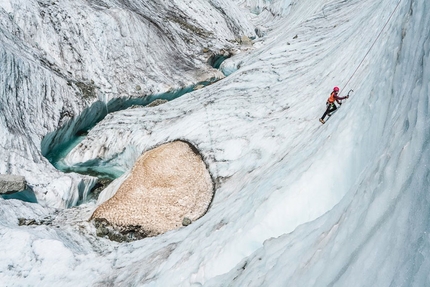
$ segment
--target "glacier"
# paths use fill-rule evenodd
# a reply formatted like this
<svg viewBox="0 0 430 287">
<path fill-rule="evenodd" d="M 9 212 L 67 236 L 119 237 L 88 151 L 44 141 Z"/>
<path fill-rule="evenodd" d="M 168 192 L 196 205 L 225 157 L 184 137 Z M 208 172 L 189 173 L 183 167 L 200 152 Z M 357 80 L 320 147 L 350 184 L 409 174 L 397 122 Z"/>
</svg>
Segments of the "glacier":
<svg viewBox="0 0 430 287">
<path fill-rule="evenodd" d="M 429 115 L 430 59 L 430 4 L 424 0 L 338 1 L 334 0 L 284 1 L 235 0 L 115 1 L 2 0 L 0 4 L 0 130 L 0 173 L 24 175 L 38 203 L 0 199 L 0 235 L 1 241 L 0 282 L 7 286 L 133 286 L 430 286 L 430 119 Z M 95 228 L 88 220 L 96 207 L 115 193 L 140 155 L 154 146 L 179 139 L 190 142 L 199 150 L 215 182 L 215 194 L 207 214 L 189 226 L 131 243 L 118 243 L 95 236 Z M 82 134 L 82 141 L 61 157 L 61 164 L 71 167 L 94 167 L 116 172 L 116 179 L 103 191 L 98 200 L 84 200 L 98 180 L 95 176 L 57 170 L 45 156 L 51 151 L 73 140 Z M 352 95 L 324 126 L 317 121 L 325 110 L 325 102 L 333 86 L 340 86 L 342 95 L 353 89 Z M 133 103 L 194 86 L 206 81 L 212 83 L 154 107 L 117 105 L 124 102 Z M 213 57 L 227 52 L 232 54 L 216 69 L 209 64 Z M 35 219 L 36 225 L 19 225 L 20 218 Z"/>
</svg>

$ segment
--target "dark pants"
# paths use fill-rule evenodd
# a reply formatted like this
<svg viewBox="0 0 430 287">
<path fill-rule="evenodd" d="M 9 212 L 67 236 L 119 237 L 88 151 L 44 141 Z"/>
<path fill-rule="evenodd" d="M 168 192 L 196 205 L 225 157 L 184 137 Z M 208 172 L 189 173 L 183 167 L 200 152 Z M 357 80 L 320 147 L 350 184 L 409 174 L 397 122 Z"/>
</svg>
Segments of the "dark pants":
<svg viewBox="0 0 430 287">
<path fill-rule="evenodd" d="M 324 120 L 325 117 L 330 113 L 334 112 L 337 108 L 335 104 L 336 103 L 328 103 L 327 101 L 326 106 L 327 104 L 327 108 L 323 115 L 321 119 Z"/>
</svg>

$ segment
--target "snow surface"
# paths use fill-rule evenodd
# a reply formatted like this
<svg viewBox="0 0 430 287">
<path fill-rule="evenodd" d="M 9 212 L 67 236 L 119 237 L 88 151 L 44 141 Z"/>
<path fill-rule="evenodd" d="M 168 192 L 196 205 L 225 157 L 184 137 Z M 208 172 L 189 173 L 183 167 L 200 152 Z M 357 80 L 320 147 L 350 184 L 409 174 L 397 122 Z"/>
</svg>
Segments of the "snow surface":
<svg viewBox="0 0 430 287">
<path fill-rule="evenodd" d="M 427 0 L 335 1 L 178 1 L 164 2 L 130 1 L 125 4 L 107 1 L 0 1 L 1 72 L 0 172 L 22 174 L 34 188 L 39 204 L 0 199 L 1 248 L 0 281 L 7 286 L 52 286 L 60 283 L 64 286 L 430 286 L 430 115 L 430 6 Z M 207 215 L 188 226 L 159 236 L 122 244 L 96 237 L 94 227 L 86 221 L 97 204 L 92 201 L 73 207 L 94 183 L 95 178 L 56 171 L 42 155 L 42 151 L 65 141 L 82 122 L 70 119 L 86 110 L 89 117 L 95 117 L 97 109 L 87 110 L 97 100 L 104 104 L 114 97 L 139 96 L 137 85 L 146 93 L 160 93 L 198 83 L 204 75 L 214 75 L 200 50 L 210 46 L 215 51 L 227 47 L 237 53 L 220 66 L 229 76 L 213 84 L 159 106 L 128 109 L 111 113 L 92 129 L 82 143 L 72 150 L 64 159 L 69 165 L 92 163 L 125 171 L 101 197 L 107 199 L 127 176 L 127 172 L 142 152 L 160 144 L 178 139 L 187 140 L 199 149 L 217 185 L 215 196 Z M 324 126 L 317 121 L 324 111 L 326 99 L 334 85 L 340 86 L 342 96 L 352 88 L 354 93 Z M 18 217 L 50 219 L 51 225 L 18 226 Z M 265 32 L 248 48 L 233 41 L 241 36 L 254 37 L 254 27 Z M 91 87 L 93 79 L 96 97 L 82 97 L 75 83 L 82 82 Z M 164 19 L 178 12 L 196 28 Z M 369 50 L 389 18 L 388 23 L 373 48 Z M 52 133 L 62 125 L 64 133 Z"/>
</svg>

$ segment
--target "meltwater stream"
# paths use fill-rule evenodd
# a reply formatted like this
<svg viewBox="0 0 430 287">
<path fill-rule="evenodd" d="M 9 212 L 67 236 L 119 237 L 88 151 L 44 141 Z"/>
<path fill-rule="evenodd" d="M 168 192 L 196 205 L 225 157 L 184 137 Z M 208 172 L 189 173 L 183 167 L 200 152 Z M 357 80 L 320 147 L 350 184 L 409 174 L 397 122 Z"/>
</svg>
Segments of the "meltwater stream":
<svg viewBox="0 0 430 287">
<path fill-rule="evenodd" d="M 60 129 L 45 136 L 41 146 L 42 153 L 51 163 L 55 168 L 66 173 L 73 172 L 98 177 L 99 179 L 112 180 L 117 178 L 122 175 L 125 171 L 111 167 L 101 166 L 96 162 L 92 162 L 79 165 L 70 166 L 65 163 L 64 160 L 68 153 L 81 142 L 95 125 L 105 118 L 107 114 L 129 108 L 133 106 L 146 106 L 156 100 L 165 100 L 170 101 L 194 90 L 198 87 L 206 86 L 216 81 L 216 78 L 209 81 L 200 82 L 195 85 L 169 92 L 137 98 L 116 98 L 106 103 L 99 100 L 86 109 L 77 117 L 73 119 Z"/>
</svg>

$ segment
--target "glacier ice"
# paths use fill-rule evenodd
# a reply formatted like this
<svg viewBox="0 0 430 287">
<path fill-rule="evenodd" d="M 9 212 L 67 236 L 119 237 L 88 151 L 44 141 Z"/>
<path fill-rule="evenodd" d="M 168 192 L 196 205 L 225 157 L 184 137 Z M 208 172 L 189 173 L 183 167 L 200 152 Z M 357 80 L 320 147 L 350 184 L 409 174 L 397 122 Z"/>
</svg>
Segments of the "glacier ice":
<svg viewBox="0 0 430 287">
<path fill-rule="evenodd" d="M 430 5 L 424 0 L 376 1 L 236 1 L 212 0 L 160 2 L 136 1 L 18 1 L 0 2 L 0 62 L 0 101 L 1 157 L 0 173 L 23 174 L 36 193 L 39 204 L 0 199 L 1 248 L 0 281 L 10 285 L 53 285 L 58 282 L 65 286 L 98 286 L 115 285 L 150 286 L 430 286 L 429 184 L 430 134 L 429 99 L 430 73 Z M 94 103 L 105 104 L 117 98 L 161 93 L 198 83 L 202 76 L 215 73 L 207 63 L 206 47 L 215 53 L 227 47 L 236 53 L 221 65 L 229 77 L 158 106 L 127 109 L 111 113 L 89 131 L 81 146 L 66 156 L 65 161 L 86 162 L 97 160 L 98 164 L 115 166 L 125 172 L 107 188 L 103 201 L 114 193 L 142 152 L 162 143 L 179 139 L 188 141 L 198 148 L 216 182 L 216 193 L 208 213 L 189 226 L 159 236 L 121 245 L 95 236 L 95 228 L 87 220 L 98 203 L 91 201 L 75 206 L 94 184 L 95 177 L 57 171 L 42 154 L 42 139 L 62 127 L 75 124 L 74 119 Z M 317 122 L 329 93 L 334 85 L 341 86 L 341 93 L 352 88 L 356 91 L 325 126 Z M 254 38 L 255 26 L 265 30 L 251 47 L 241 47 L 237 40 L 243 35 Z M 50 218 L 50 224 L 17 226 L 20 217 L 37 219 Z M 369 51 L 375 38 L 387 22 L 378 43 Z M 63 140 L 71 137 L 72 129 L 64 129 Z"/>
</svg>

